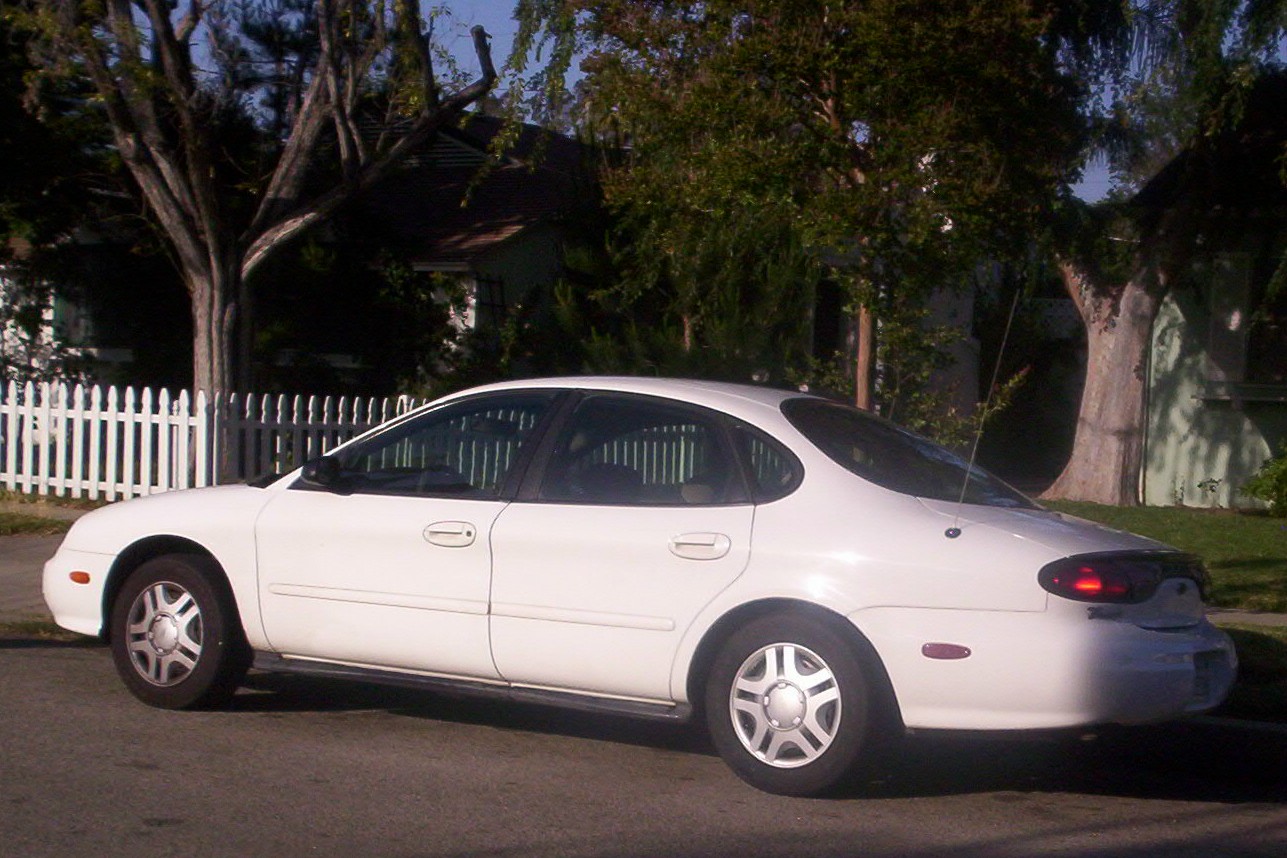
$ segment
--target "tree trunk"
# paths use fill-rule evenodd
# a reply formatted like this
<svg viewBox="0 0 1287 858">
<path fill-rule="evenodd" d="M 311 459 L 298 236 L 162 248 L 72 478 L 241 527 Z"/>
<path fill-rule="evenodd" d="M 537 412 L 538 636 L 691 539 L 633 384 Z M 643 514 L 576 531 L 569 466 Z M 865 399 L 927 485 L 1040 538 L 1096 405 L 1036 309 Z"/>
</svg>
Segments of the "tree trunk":
<svg viewBox="0 0 1287 858">
<path fill-rule="evenodd" d="M 234 321 L 230 308 L 229 296 L 237 295 L 236 266 L 224 265 L 212 272 L 184 272 L 191 300 L 193 328 L 193 395 L 204 390 L 208 396 L 232 390 L 232 337 Z"/>
<path fill-rule="evenodd" d="M 873 369 L 875 349 L 875 328 L 874 317 L 869 307 L 861 305 L 855 319 L 856 324 L 855 363 L 855 406 L 863 410 L 872 411 L 874 407 L 873 386 Z"/>
<path fill-rule="evenodd" d="M 1085 276 L 1065 262 L 1062 266 L 1066 286 L 1081 310 L 1086 330 L 1088 350 L 1086 376 L 1071 456 L 1061 475 L 1041 497 L 1049 499 L 1081 500 L 1114 505 L 1136 505 L 1139 501 L 1139 478 L 1143 455 L 1147 358 L 1152 326 L 1159 307 L 1161 288 L 1150 288 L 1152 278 L 1142 273 L 1131 279 L 1117 294 L 1103 295 L 1085 287 Z"/>
</svg>

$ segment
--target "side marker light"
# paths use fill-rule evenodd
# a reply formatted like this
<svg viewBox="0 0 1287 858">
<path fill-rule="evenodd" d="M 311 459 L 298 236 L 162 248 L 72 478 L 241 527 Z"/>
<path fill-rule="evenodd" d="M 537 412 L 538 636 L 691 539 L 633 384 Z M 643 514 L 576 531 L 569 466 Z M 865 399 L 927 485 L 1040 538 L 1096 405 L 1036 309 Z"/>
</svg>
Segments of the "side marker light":
<svg viewBox="0 0 1287 858">
<path fill-rule="evenodd" d="M 89 572 L 79 571 L 74 571 L 69 574 L 71 582 L 78 584 L 89 584 L 91 579 Z"/>
<path fill-rule="evenodd" d="M 921 652 L 927 658 L 942 660 L 958 660 L 967 658 L 972 655 L 971 649 L 961 645 L 937 642 L 923 644 Z"/>
</svg>

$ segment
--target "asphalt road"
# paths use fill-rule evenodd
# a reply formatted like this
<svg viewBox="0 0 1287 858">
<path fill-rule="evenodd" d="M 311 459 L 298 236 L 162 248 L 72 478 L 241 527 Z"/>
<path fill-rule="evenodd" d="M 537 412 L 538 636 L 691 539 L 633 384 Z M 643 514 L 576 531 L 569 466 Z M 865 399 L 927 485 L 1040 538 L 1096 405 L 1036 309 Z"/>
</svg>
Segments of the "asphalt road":
<svg viewBox="0 0 1287 858">
<path fill-rule="evenodd" d="M 115 677 L 107 651 L 98 646 L 0 639 L 0 853 L 6 856 L 313 856 L 903 856 L 1274 856 L 1287 855 L 1287 736 L 1280 732 L 1226 731 L 1200 723 L 1134 730 L 1090 740 L 1007 742 L 921 739 L 840 800 L 793 800 L 761 794 L 739 782 L 709 750 L 699 730 L 471 701 L 291 677 L 253 674 L 230 711 L 178 713 L 148 709 L 129 696 Z"/>
</svg>

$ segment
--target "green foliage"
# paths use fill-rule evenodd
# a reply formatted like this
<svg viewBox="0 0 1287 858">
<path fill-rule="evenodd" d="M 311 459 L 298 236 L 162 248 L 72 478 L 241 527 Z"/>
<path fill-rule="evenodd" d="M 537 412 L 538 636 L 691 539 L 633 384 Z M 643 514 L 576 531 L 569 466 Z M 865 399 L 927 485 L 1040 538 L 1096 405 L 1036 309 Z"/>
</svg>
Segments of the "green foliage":
<svg viewBox="0 0 1287 858">
<path fill-rule="evenodd" d="M 931 388 L 955 334 L 925 321 L 929 296 L 964 283 L 980 259 L 1023 249 L 1056 205 L 1057 191 L 1074 176 L 1083 140 L 1089 78 L 1124 60 L 1127 26 L 1122 2 L 1061 3 L 1021 0 L 945 4 L 912 0 L 784 3 L 730 0 L 699 4 L 618 0 L 525 0 L 517 5 L 520 52 L 540 43 L 587 47 L 578 116 L 595 139 L 628 143 L 625 157 L 603 177 L 606 202 L 616 218 L 622 280 L 620 300 L 649 319 L 644 336 L 622 350 L 660 369 L 676 365 L 703 374 L 743 374 L 766 354 L 781 356 L 766 367 L 770 378 L 853 391 L 852 356 L 819 366 L 809 337 L 816 305 L 800 278 L 834 284 L 842 293 L 836 312 L 868 307 L 878 318 L 877 401 L 882 411 L 923 428 L 944 422 L 938 437 L 959 435 L 960 426 Z M 779 311 L 795 318 L 770 335 L 764 330 Z M 675 343 L 652 362 L 650 340 Z M 821 355 L 845 344 L 817 343 Z M 797 247 L 805 260 L 782 252 Z"/>
<path fill-rule="evenodd" d="M 1278 455 L 1265 461 L 1256 475 L 1241 490 L 1246 495 L 1269 503 L 1271 512 L 1277 516 L 1287 516 L 1287 444 L 1284 444 Z"/>
<path fill-rule="evenodd" d="M 58 520 L 38 515 L 30 515 L 14 511 L 0 510 L 0 536 L 25 535 L 55 535 L 64 533 L 70 528 L 70 522 Z"/>
</svg>

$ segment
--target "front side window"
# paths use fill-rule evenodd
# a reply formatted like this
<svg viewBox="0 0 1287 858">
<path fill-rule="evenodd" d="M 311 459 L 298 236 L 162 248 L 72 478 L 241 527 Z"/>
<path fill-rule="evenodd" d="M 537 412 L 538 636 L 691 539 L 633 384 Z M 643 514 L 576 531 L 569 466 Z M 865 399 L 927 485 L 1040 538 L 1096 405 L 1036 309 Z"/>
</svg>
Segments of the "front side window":
<svg viewBox="0 0 1287 858">
<path fill-rule="evenodd" d="M 332 482 L 334 489 L 350 493 L 483 498 L 497 497 L 530 434 L 550 405 L 553 394 L 539 393 L 495 396 L 436 409 L 348 447 L 336 454 L 338 474 Z"/>
<path fill-rule="evenodd" d="M 599 395 L 587 398 L 578 407 L 558 439 L 540 491 L 541 500 L 570 503 L 654 505 L 709 505 L 745 502 L 746 493 L 715 419 L 704 412 L 640 398 Z"/>
<path fill-rule="evenodd" d="M 790 422 L 827 456 L 858 476 L 890 490 L 926 499 L 955 501 L 992 506 L 1038 508 L 1028 498 L 977 466 L 970 467 L 967 462 L 944 448 L 878 417 L 851 407 L 820 399 L 798 398 L 783 402 L 782 410 Z"/>
</svg>

